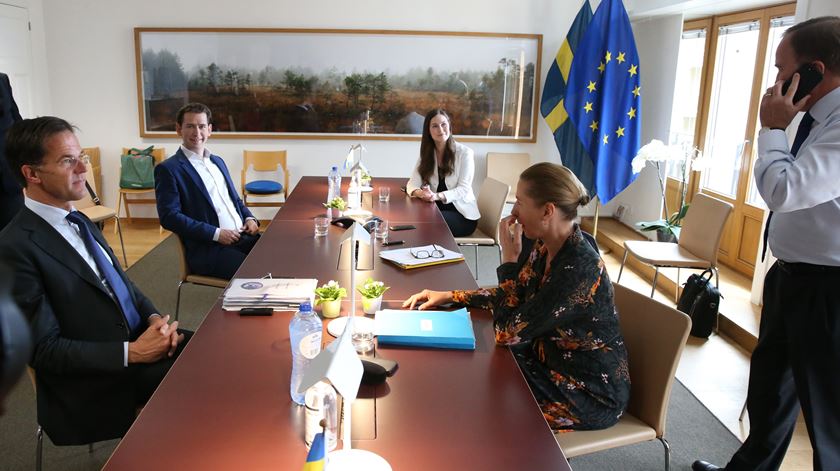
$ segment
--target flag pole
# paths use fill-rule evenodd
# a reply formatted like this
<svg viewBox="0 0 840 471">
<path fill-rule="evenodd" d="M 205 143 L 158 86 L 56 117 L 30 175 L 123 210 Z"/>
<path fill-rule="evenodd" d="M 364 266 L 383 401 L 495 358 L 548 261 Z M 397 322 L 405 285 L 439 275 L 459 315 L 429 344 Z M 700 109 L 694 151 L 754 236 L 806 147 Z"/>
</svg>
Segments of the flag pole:
<svg viewBox="0 0 840 471">
<path fill-rule="evenodd" d="M 599 213 L 600 207 L 600 201 L 597 195 L 595 197 L 596 205 L 594 221 L 593 235 L 597 240 L 598 228 Z"/>
</svg>

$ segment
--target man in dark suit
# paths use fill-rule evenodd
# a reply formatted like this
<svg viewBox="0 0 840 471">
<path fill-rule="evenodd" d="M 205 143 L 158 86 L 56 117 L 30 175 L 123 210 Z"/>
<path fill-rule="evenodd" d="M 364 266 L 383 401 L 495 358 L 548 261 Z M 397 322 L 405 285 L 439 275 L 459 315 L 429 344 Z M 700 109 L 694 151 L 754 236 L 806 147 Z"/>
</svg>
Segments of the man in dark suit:
<svg viewBox="0 0 840 471">
<path fill-rule="evenodd" d="M 95 225 L 72 206 L 72 202 L 81 199 L 86 193 L 84 156 L 72 126 L 61 118 L 42 117 L 20 121 L 9 130 L 6 146 L 10 167 L 18 170 L 17 179 L 26 190 L 25 206 L 0 234 L 0 260 L 9 265 L 15 273 L 13 297 L 31 325 L 34 349 L 30 362 L 35 371 L 37 387 L 38 421 L 56 445 L 75 445 L 121 437 L 133 422 L 137 407 L 145 403 L 164 376 L 185 343 L 184 333 L 177 330 L 177 322 L 169 323 L 169 315 L 161 316 L 153 305 L 126 276 L 113 252 Z"/>
<path fill-rule="evenodd" d="M 1 231 L 23 206 L 23 197 L 22 190 L 15 177 L 14 172 L 10 169 L 4 156 L 5 139 L 6 131 L 15 123 L 22 119 L 13 97 L 9 79 L 6 74 L 0 73 L 0 229 Z"/>
<path fill-rule="evenodd" d="M 155 167 L 155 186 L 158 214 L 162 226 L 180 236 L 185 246 L 187 261 L 193 273 L 228 279 L 232 277 L 259 238 L 258 223 L 238 195 L 224 161 L 209 151 L 205 145 L 212 132 L 212 114 L 208 107 L 199 103 L 190 103 L 179 110 L 176 121 L 176 131 L 182 139 L 182 144 L 175 155 Z"/>
</svg>

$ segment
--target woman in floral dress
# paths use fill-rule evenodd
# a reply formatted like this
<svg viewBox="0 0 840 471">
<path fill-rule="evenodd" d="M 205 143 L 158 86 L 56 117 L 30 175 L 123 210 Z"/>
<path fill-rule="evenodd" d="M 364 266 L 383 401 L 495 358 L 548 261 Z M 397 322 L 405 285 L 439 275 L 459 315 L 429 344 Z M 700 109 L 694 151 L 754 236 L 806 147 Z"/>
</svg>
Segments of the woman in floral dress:
<svg viewBox="0 0 840 471">
<path fill-rule="evenodd" d="M 404 307 L 425 309 L 452 302 L 492 310 L 494 320 L 496 343 L 511 348 L 551 428 L 555 430 L 587 430 L 607 428 L 615 424 L 625 409 L 629 398 L 630 384 L 626 349 L 620 332 L 618 314 L 615 309 L 613 288 L 599 254 L 586 240 L 575 222 L 578 207 L 589 202 L 589 194 L 573 173 L 563 166 L 540 162 L 521 173 L 516 192 L 516 201 L 511 216 L 503 219 L 501 227 L 502 264 L 497 270 L 500 283 L 496 288 L 467 291 L 440 292 L 425 290 L 412 296 L 404 302 Z M 523 235 L 534 242 L 530 250 L 522 251 Z"/>
</svg>

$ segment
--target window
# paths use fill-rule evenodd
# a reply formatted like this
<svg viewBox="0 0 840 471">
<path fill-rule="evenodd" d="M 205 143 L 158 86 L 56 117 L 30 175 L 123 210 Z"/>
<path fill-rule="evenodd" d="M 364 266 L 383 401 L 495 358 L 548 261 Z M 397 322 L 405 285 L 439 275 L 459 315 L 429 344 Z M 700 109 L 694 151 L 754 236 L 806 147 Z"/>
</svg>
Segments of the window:
<svg viewBox="0 0 840 471">
<path fill-rule="evenodd" d="M 762 90 L 765 90 L 774 84 L 776 80 L 775 57 L 775 52 L 780 42 L 785 31 L 794 24 L 794 16 L 784 16 L 771 19 L 768 41 L 768 45 L 765 57 L 764 75 L 763 80 Z M 766 205 L 759 194 L 755 185 L 754 178 L 749 178 L 749 192 L 747 203 L 764 209 Z M 757 154 L 757 147 L 753 146 L 753 163 Z M 759 123 L 756 128 L 756 137 L 758 132 Z"/>
<path fill-rule="evenodd" d="M 676 75 L 676 79 L 670 126 L 669 144 L 678 144 L 689 148 L 695 146 L 695 135 L 702 78 L 706 39 L 706 27 L 696 29 L 688 29 L 683 32 L 680 44 Z M 677 165 L 672 165 L 667 170 L 668 176 L 678 180 L 683 179 L 683 170 Z"/>
</svg>

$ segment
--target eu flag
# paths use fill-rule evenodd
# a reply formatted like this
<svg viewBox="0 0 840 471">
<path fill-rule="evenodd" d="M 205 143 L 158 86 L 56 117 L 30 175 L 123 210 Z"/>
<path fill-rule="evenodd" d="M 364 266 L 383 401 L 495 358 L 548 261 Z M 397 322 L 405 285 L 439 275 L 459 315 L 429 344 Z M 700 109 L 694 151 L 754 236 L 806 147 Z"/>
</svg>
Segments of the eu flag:
<svg viewBox="0 0 840 471">
<path fill-rule="evenodd" d="M 631 167 L 631 162 L 639 147 L 641 122 L 639 58 L 628 16 L 620 0 L 602 0 L 579 44 L 570 69 L 564 103 L 565 108 L 582 144 L 594 166 L 594 189 L 602 204 L 606 203 L 630 184 L 635 177 Z"/>
<path fill-rule="evenodd" d="M 574 20 L 565 39 L 549 69 L 543 91 L 540 109 L 543 117 L 553 132 L 556 144 L 562 159 L 562 163 L 573 172 L 589 191 L 590 195 L 594 195 L 594 166 L 579 138 L 574 124 L 568 119 L 568 115 L 564 107 L 564 100 L 567 89 L 567 81 L 574 57 L 575 52 L 593 16 L 588 0 L 585 1 Z"/>
</svg>

